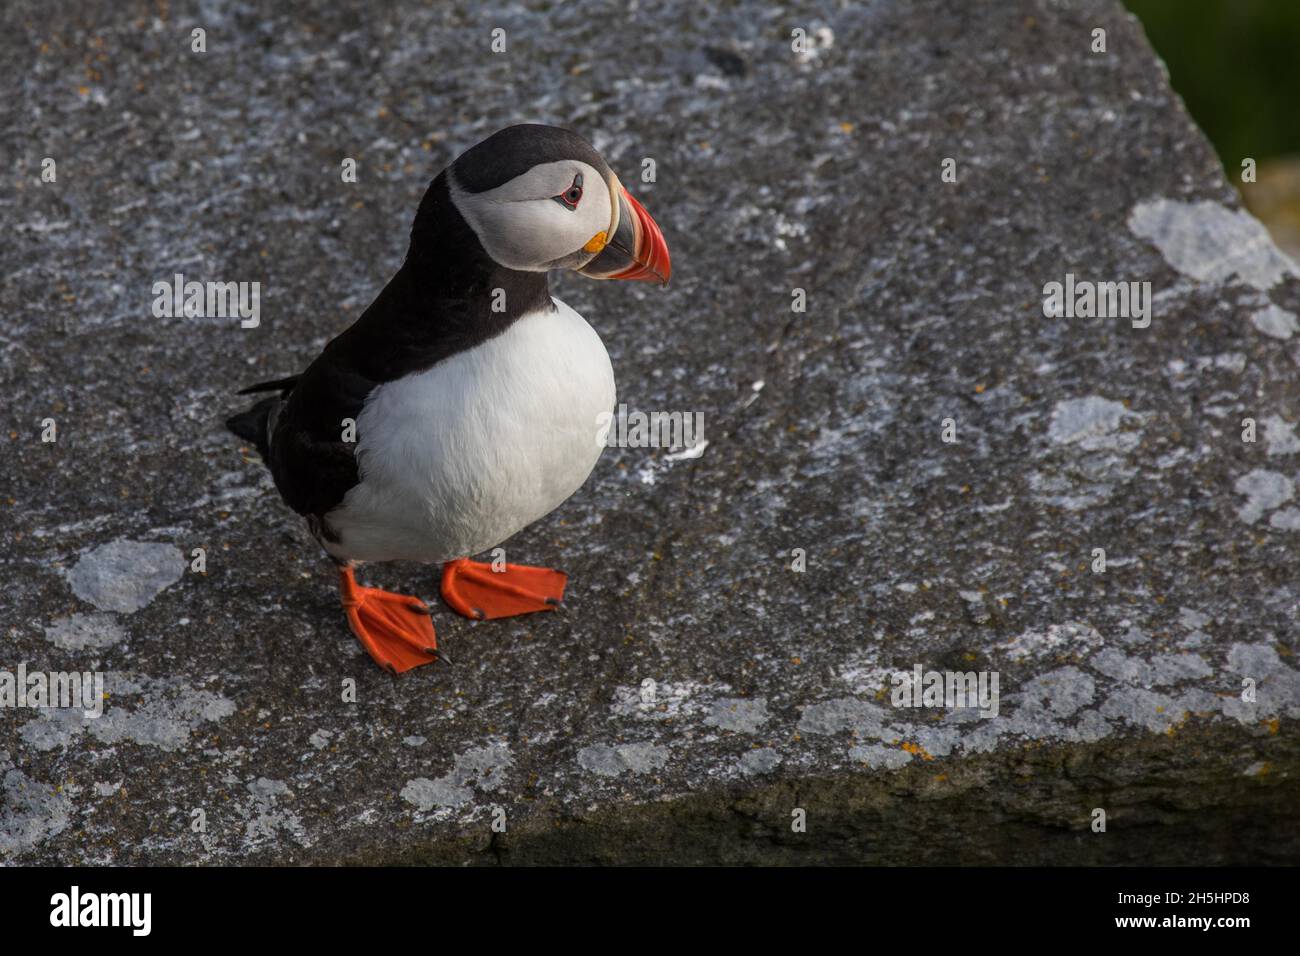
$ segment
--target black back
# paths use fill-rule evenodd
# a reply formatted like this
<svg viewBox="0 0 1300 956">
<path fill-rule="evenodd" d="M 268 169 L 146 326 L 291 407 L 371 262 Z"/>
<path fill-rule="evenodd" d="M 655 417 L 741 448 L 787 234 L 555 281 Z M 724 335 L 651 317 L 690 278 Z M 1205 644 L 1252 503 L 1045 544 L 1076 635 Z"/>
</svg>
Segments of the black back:
<svg viewBox="0 0 1300 956">
<path fill-rule="evenodd" d="M 246 390 L 282 390 L 278 406 L 259 403 L 254 412 L 232 417 L 227 426 L 245 438 L 255 423 L 265 423 L 269 440 L 269 467 L 281 496 L 296 512 L 322 520 L 359 480 L 354 443 L 343 442 L 344 419 L 357 420 L 368 396 L 379 385 L 428 369 L 503 332 L 522 315 L 553 307 L 544 273 L 514 271 L 494 262 L 452 202 L 445 169 L 426 190 L 413 224 L 409 251 L 402 266 L 356 323 L 329 343 L 302 375 Z M 463 154 L 454 165 L 457 184 L 474 192 L 495 187 L 539 163 L 574 156 L 574 142 L 599 156 L 577 135 L 548 127 L 510 127 Z M 504 312 L 492 312 L 495 289 L 504 289 Z M 328 524 L 321 520 L 313 523 L 328 537 Z M 499 139 L 504 149 L 483 150 Z M 576 158 L 593 161 L 581 152 Z"/>
</svg>

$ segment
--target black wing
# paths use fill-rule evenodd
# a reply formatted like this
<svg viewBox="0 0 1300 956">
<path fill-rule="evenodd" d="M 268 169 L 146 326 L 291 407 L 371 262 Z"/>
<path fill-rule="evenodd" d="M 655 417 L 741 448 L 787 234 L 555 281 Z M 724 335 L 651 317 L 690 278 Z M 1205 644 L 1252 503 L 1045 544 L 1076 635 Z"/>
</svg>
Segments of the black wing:
<svg viewBox="0 0 1300 956">
<path fill-rule="evenodd" d="M 355 455 L 355 441 L 344 441 L 346 420 L 356 421 L 367 397 L 377 384 L 339 361 L 338 349 L 328 348 L 297 380 L 293 388 L 272 416 L 269 432 L 269 456 L 265 456 L 278 490 L 287 504 L 300 514 L 321 517 L 337 506 L 359 479 Z"/>
<path fill-rule="evenodd" d="M 292 391 L 301 376 L 295 375 L 285 378 L 256 384 L 245 388 L 236 393 L 240 395 L 244 395 L 273 391 L 280 391 L 286 395 Z"/>
<path fill-rule="evenodd" d="M 429 368 L 504 331 L 521 315 L 552 307 L 545 273 L 516 272 L 493 263 L 452 204 L 443 173 L 436 178 L 424 197 L 412 231 L 412 247 L 404 264 L 353 326 L 334 339 L 303 374 L 252 386 L 240 394 L 280 391 L 226 422 L 233 432 L 257 444 L 286 503 L 300 514 L 323 519 L 359 481 L 354 442 L 344 442 L 345 420 L 356 422 L 370 393 L 380 385 Z M 506 304 L 501 312 L 495 308 L 498 300 Z"/>
</svg>

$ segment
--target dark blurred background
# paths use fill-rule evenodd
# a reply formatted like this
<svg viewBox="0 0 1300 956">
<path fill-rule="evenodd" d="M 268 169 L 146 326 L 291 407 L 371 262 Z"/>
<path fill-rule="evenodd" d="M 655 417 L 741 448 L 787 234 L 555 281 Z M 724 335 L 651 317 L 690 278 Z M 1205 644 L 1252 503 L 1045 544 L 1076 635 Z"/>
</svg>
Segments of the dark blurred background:
<svg viewBox="0 0 1300 956">
<path fill-rule="evenodd" d="M 1300 0 L 1126 0 L 1126 5 L 1141 20 L 1151 43 L 1168 66 L 1173 86 L 1195 119 L 1213 142 L 1230 181 L 1239 189 L 1248 208 L 1267 225 L 1276 240 L 1293 258 L 1300 260 L 1300 65 Z M 1242 182 L 1242 160 L 1249 157 L 1257 161 L 1257 182 Z"/>
</svg>

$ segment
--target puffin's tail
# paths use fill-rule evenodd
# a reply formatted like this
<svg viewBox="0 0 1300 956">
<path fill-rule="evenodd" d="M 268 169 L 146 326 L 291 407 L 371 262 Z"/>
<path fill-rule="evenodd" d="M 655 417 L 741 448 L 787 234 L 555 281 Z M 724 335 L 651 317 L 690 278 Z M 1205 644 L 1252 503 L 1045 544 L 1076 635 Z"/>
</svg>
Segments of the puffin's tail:
<svg viewBox="0 0 1300 956">
<path fill-rule="evenodd" d="M 225 425 L 235 435 L 254 444 L 264 461 L 269 461 L 270 432 L 274 424 L 273 418 L 284 399 L 297 383 L 298 376 L 253 385 L 240 391 L 240 395 L 277 391 L 282 394 L 263 398 L 247 410 L 227 419 Z"/>
</svg>

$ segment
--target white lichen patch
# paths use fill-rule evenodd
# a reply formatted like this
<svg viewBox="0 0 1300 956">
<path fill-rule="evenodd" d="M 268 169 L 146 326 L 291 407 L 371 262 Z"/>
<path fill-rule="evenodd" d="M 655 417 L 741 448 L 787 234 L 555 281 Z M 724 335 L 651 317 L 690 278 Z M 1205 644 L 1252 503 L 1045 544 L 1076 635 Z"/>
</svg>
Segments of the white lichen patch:
<svg viewBox="0 0 1300 956">
<path fill-rule="evenodd" d="M 823 734 L 832 734 L 849 731 L 859 736 L 878 738 L 885 735 L 889 721 L 893 719 L 893 712 L 875 704 L 854 698 L 838 698 L 804 707 L 798 726 L 800 733 Z"/>
<path fill-rule="evenodd" d="M 882 744 L 858 745 L 850 748 L 848 754 L 850 760 L 863 764 L 873 769 L 897 769 L 908 764 L 913 758 L 913 754 L 898 747 L 886 746 Z"/>
<path fill-rule="evenodd" d="M 449 773 L 435 779 L 421 777 L 409 780 L 401 792 L 401 797 L 421 811 L 455 809 L 472 801 L 474 788 L 487 792 L 495 791 L 505 783 L 507 771 L 513 764 L 513 757 L 509 748 L 499 743 L 469 750 L 453 757 L 453 767 Z"/>
<path fill-rule="evenodd" d="M 1109 499 L 1114 492 L 1114 486 L 1106 482 L 1102 482 L 1079 485 L 1072 478 L 1062 475 L 1048 475 L 1038 471 L 1030 472 L 1028 480 L 1029 487 L 1039 501 L 1049 505 L 1071 511 L 1083 511 L 1102 503 Z"/>
<path fill-rule="evenodd" d="M 59 649 L 76 651 L 105 648 L 116 645 L 125 639 L 126 633 L 113 615 L 106 613 L 85 614 L 75 613 L 68 617 L 58 619 L 45 628 L 45 637 Z"/>
<path fill-rule="evenodd" d="M 69 826 L 73 809 L 72 801 L 67 794 L 54 791 L 51 787 L 33 780 L 14 765 L 8 751 L 0 751 L 0 860 L 35 847 L 45 840 L 62 832 Z"/>
<path fill-rule="evenodd" d="M 249 848 L 266 843 L 277 844 L 280 840 L 280 835 L 284 834 L 302 846 L 308 845 L 306 830 L 299 816 L 280 805 L 282 801 L 292 800 L 293 794 L 289 786 L 283 781 L 262 777 L 246 784 L 251 799 L 241 812 L 246 817 L 245 836 Z"/>
<path fill-rule="evenodd" d="M 1122 685 L 1113 689 L 1100 706 L 1099 713 L 1109 720 L 1135 726 L 1154 733 L 1168 732 L 1185 722 L 1193 712 L 1200 710 L 1214 710 L 1215 697 L 1207 691 L 1193 690 L 1177 696 L 1140 687 Z"/>
<path fill-rule="evenodd" d="M 1300 717 L 1300 672 L 1286 665 L 1273 645 L 1236 643 L 1229 649 L 1226 668 L 1235 678 L 1228 686 L 1235 694 L 1216 699 L 1224 715 L 1245 724 L 1252 724 L 1279 716 Z"/>
<path fill-rule="evenodd" d="M 634 774 L 646 774 L 662 768 L 667 764 L 670 752 L 667 747 L 646 742 L 642 743 L 611 745 L 598 744 L 582 748 L 577 755 L 578 764 L 584 769 L 604 777 L 614 777 L 626 772 Z"/>
<path fill-rule="evenodd" d="M 1275 305 L 1271 304 L 1266 307 L 1255 312 L 1251 318 L 1252 323 L 1259 332 L 1270 337 L 1281 340 L 1289 340 L 1300 327 L 1297 322 L 1296 315 Z"/>
<path fill-rule="evenodd" d="M 737 770 L 743 776 L 754 776 L 772 772 L 783 760 L 774 748 L 758 748 L 742 754 L 737 763 Z"/>
<path fill-rule="evenodd" d="M 614 689 L 611 713 L 614 717 L 664 720 L 695 715 L 703 712 L 707 705 L 701 698 L 706 690 L 706 686 L 689 680 L 677 683 L 661 682 L 647 677 L 637 686 L 619 685 Z M 714 692 L 726 692 L 731 689 L 726 685 L 715 685 L 707 690 Z"/>
<path fill-rule="evenodd" d="M 1041 657 L 1084 652 L 1100 646 L 1104 643 L 1100 633 L 1085 623 L 1067 622 L 1059 625 L 1050 625 L 1045 630 L 1030 629 L 999 646 L 1015 661 L 1031 657 Z"/>
<path fill-rule="evenodd" d="M 1290 531 L 1300 531 L 1300 509 L 1294 508 L 1283 508 L 1270 515 L 1269 526 L 1277 530 Z"/>
<path fill-rule="evenodd" d="M 911 762 L 914 756 L 931 759 L 959 752 L 967 755 L 994 751 L 1004 741 L 1097 742 L 1126 727 L 1157 733 L 1174 733 L 1193 716 L 1208 718 L 1220 713 L 1245 724 L 1257 724 L 1279 716 L 1300 717 L 1300 672 L 1287 665 L 1273 645 L 1236 643 L 1228 653 L 1226 687 L 1249 686 L 1250 694 L 1225 695 L 1215 678 L 1219 671 L 1201 654 L 1178 649 L 1139 657 L 1138 649 L 1150 646 L 1140 631 L 1125 619 L 1118 624 L 1129 629 L 1117 643 L 1108 643 L 1096 629 L 1085 623 L 1073 622 L 1030 630 L 1000 647 L 1014 657 L 1056 658 L 1064 654 L 1079 656 L 1081 663 L 1064 665 L 1031 677 L 1018 689 L 1009 688 L 1003 672 L 1000 712 L 991 719 L 957 708 L 894 708 L 855 698 L 836 698 L 804 707 L 797 729 L 804 735 L 849 736 L 848 759 L 876 770 L 896 769 Z M 1192 643 L 1213 618 L 1193 609 L 1183 608 L 1179 624 L 1194 631 L 1183 642 Z M 1126 653 L 1118 644 L 1133 648 Z"/>
<path fill-rule="evenodd" d="M 1118 432 L 1121 422 L 1129 413 L 1122 403 L 1094 395 L 1058 402 L 1052 411 L 1048 429 L 1048 438 L 1057 444 L 1076 445 L 1088 451 L 1109 450 L 1129 450 L 1140 441 L 1140 435 Z"/>
<path fill-rule="evenodd" d="M 1020 707 L 1048 713 L 1054 719 L 1063 719 L 1073 716 L 1077 711 L 1095 702 L 1096 684 L 1092 677 L 1077 667 L 1067 666 L 1038 675 L 1027 682 L 1019 697 Z"/>
<path fill-rule="evenodd" d="M 729 731 L 745 733 L 756 733 L 769 718 L 766 699 L 760 698 L 752 699 L 732 698 L 724 698 L 715 702 L 710 713 L 705 719 L 705 724 Z"/>
<path fill-rule="evenodd" d="M 80 735 L 87 733 L 96 740 L 109 744 L 128 742 L 174 752 L 189 744 L 190 735 L 205 723 L 218 721 L 235 713 L 234 703 L 218 693 L 192 686 L 180 680 L 156 679 L 141 675 L 110 672 L 104 677 L 105 699 L 102 716 L 88 719 L 79 708 L 39 710 L 20 730 L 19 735 L 28 746 L 44 751 L 71 745 Z"/>
<path fill-rule="evenodd" d="M 454 809 L 470 801 L 474 795 L 469 788 L 456 783 L 448 776 L 435 779 L 423 778 L 414 778 L 407 783 L 401 792 L 401 797 L 422 812 L 427 812 L 435 808 Z"/>
<path fill-rule="evenodd" d="M 159 593 L 179 580 L 188 564 L 181 553 L 174 545 L 119 539 L 84 553 L 66 576 L 75 595 L 102 610 L 132 614 L 148 605 Z"/>
<path fill-rule="evenodd" d="M 1296 425 L 1288 422 L 1279 416 L 1273 415 L 1262 420 L 1263 429 L 1268 446 L 1267 454 L 1271 457 L 1281 455 L 1290 455 L 1300 450 L 1300 441 L 1294 433 Z"/>
<path fill-rule="evenodd" d="M 907 673 L 897 668 L 880 666 L 873 656 L 856 655 L 836 670 L 836 675 L 840 681 L 844 682 L 855 696 L 871 696 L 883 689 L 889 688 L 894 682 L 895 677 Z"/>
<path fill-rule="evenodd" d="M 1156 654 L 1148 661 L 1136 655 L 1127 655 L 1115 647 L 1107 647 L 1092 657 L 1090 664 L 1095 670 L 1116 680 L 1145 688 L 1170 686 L 1187 681 L 1210 676 L 1214 669 L 1200 655 L 1192 653 L 1174 653 Z"/>
<path fill-rule="evenodd" d="M 1279 507 L 1292 499 L 1295 492 L 1294 482 L 1286 476 L 1277 472 L 1261 469 L 1256 469 L 1238 478 L 1234 485 L 1234 490 L 1248 499 L 1238 511 L 1238 518 L 1249 524 L 1253 524 L 1267 512 Z"/>
<path fill-rule="evenodd" d="M 1131 212 L 1127 223 L 1132 232 L 1154 244 L 1168 263 L 1179 272 L 1201 282 L 1220 284 L 1233 277 L 1261 291 L 1266 291 L 1289 274 L 1295 274 L 1295 266 L 1276 246 L 1263 225 L 1246 211 L 1230 209 L 1213 201 L 1184 202 L 1162 198 L 1138 204 Z"/>
</svg>

